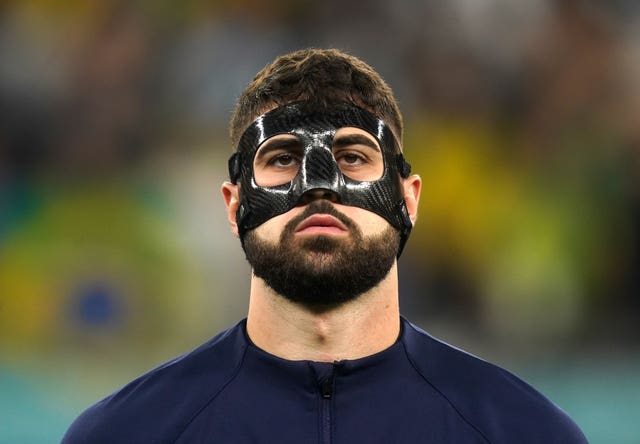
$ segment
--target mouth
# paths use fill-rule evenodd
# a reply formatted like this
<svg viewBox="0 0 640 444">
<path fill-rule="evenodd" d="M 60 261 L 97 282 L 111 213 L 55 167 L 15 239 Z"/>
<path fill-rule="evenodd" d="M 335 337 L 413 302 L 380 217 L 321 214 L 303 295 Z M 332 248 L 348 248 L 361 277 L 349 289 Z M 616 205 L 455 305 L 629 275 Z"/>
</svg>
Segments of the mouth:
<svg viewBox="0 0 640 444">
<path fill-rule="evenodd" d="M 343 223 L 333 216 L 326 214 L 315 214 L 305 219 L 296 227 L 295 232 L 297 234 L 303 234 L 316 235 L 320 234 L 329 235 L 336 235 L 348 233 L 347 227 Z"/>
</svg>

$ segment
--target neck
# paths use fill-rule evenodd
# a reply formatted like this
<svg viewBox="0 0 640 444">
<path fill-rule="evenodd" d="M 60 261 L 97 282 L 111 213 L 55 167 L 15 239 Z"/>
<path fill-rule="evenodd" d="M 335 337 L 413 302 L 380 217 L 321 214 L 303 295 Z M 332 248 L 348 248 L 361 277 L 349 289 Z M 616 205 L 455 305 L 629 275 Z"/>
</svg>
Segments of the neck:
<svg viewBox="0 0 640 444">
<path fill-rule="evenodd" d="M 400 330 L 397 277 L 397 267 L 395 263 L 389 273 L 378 286 L 354 300 L 324 311 L 316 311 L 278 295 L 259 278 L 252 276 L 251 291 L 247 327 L 248 335 L 256 346 L 276 356 L 290 360 L 308 360 L 322 362 L 330 362 L 348 359 L 355 359 L 371 355 L 390 347 L 397 339 Z"/>
</svg>

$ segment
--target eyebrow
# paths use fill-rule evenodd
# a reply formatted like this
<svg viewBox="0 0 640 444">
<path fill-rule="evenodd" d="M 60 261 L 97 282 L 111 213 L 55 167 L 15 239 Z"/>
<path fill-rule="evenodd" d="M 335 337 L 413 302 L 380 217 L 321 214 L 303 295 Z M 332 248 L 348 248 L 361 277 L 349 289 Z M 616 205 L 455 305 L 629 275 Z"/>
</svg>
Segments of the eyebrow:
<svg viewBox="0 0 640 444">
<path fill-rule="evenodd" d="M 370 138 L 364 135 L 360 134 L 344 134 L 346 135 L 341 135 L 335 138 L 333 142 L 333 147 L 336 148 L 343 147 L 351 145 L 363 145 L 368 147 L 376 151 L 380 151 L 380 148 L 376 142 Z"/>
<path fill-rule="evenodd" d="M 256 160 L 260 160 L 269 153 L 274 151 L 281 150 L 288 150 L 299 149 L 301 145 L 300 139 L 287 137 L 288 138 L 278 138 L 273 140 L 269 139 L 262 144 L 258 149 L 256 153 Z"/>
</svg>

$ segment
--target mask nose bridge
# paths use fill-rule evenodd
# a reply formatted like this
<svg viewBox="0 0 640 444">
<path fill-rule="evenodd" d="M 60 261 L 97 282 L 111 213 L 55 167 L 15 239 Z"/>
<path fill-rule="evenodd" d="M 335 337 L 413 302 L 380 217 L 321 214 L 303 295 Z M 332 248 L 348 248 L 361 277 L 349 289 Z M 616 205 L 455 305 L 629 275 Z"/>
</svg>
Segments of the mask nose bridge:
<svg viewBox="0 0 640 444">
<path fill-rule="evenodd" d="M 301 196 L 311 191 L 320 190 L 330 191 L 338 197 L 344 184 L 344 179 L 333 154 L 332 147 L 334 131 L 312 136 L 305 142 L 303 157 L 301 162 L 300 169 L 295 179 L 294 188 L 297 195 Z"/>
</svg>

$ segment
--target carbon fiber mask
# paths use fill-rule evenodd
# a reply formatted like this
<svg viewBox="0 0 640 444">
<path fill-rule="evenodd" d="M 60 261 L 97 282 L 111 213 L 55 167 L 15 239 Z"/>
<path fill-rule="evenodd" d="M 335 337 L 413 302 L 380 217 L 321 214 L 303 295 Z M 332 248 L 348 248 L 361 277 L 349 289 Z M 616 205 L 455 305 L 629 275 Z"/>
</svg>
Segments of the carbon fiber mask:
<svg viewBox="0 0 640 444">
<path fill-rule="evenodd" d="M 240 238 L 244 240 L 244 234 L 273 217 L 282 214 L 303 203 L 303 195 L 313 190 L 329 190 L 340 204 L 362 208 L 375 213 L 387 220 L 400 234 L 399 256 L 410 233 L 412 226 L 403 196 L 401 179 L 410 176 L 410 165 L 404 160 L 397 141 L 390 128 L 380 119 L 360 108 L 349 104 L 340 104 L 327 107 L 308 103 L 294 103 L 277 108 L 258 117 L 242 134 L 236 151 L 229 160 L 229 171 L 231 183 L 240 183 L 240 204 L 236 215 Z M 333 154 L 334 137 L 339 128 L 354 127 L 365 131 L 376 139 L 381 149 L 384 165 L 382 175 L 371 181 L 359 181 L 346 176 L 341 170 Z M 254 169 L 254 159 L 259 148 L 267 140 L 279 134 L 289 134 L 296 137 L 300 146 L 300 164 L 295 177 L 285 183 L 272 186 L 261 186 L 256 179 Z"/>
</svg>

